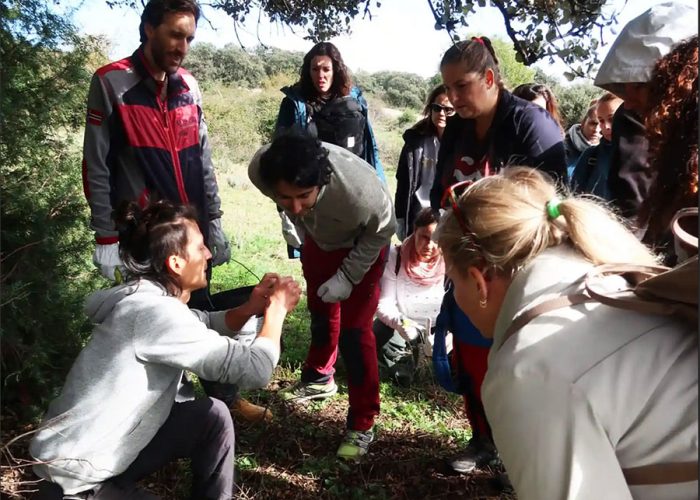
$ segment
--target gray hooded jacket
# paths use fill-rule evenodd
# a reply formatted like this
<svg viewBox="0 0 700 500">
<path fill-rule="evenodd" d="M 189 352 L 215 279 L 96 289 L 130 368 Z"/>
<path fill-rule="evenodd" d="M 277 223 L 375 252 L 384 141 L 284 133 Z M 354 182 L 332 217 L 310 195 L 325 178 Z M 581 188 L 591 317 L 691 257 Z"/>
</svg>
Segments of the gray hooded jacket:
<svg viewBox="0 0 700 500">
<path fill-rule="evenodd" d="M 73 364 L 60 395 L 52 402 L 41 426 L 30 446 L 31 456 L 42 463 L 33 467 L 38 476 L 59 484 L 67 495 L 87 490 L 123 472 L 150 441 L 169 416 L 184 369 L 208 380 L 237 384 L 241 388 L 258 388 L 267 384 L 279 357 L 279 347 L 268 339 L 258 338 L 248 347 L 229 336 L 236 334 L 225 326 L 225 311 L 210 313 L 191 310 L 177 298 L 167 295 L 161 287 L 153 282 L 143 280 L 94 293 L 87 300 L 86 311 L 95 326 L 90 340 Z"/>
</svg>

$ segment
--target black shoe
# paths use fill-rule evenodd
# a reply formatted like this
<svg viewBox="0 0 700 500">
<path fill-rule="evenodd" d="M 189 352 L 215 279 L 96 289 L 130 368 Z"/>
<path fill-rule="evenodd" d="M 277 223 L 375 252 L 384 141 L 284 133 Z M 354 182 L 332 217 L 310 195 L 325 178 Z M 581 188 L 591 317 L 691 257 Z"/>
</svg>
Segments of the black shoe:
<svg viewBox="0 0 700 500">
<path fill-rule="evenodd" d="M 468 443 L 464 452 L 447 461 L 448 466 L 455 472 L 462 474 L 471 473 L 474 469 L 485 467 L 498 458 L 496 450 L 493 444 L 488 440 L 484 439 L 472 438 Z"/>
</svg>

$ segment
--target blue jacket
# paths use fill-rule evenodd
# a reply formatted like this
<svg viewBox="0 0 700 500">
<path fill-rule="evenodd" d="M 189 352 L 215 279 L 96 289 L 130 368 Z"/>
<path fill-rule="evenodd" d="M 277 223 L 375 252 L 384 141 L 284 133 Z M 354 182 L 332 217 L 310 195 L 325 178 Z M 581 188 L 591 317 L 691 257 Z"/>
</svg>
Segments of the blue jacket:
<svg viewBox="0 0 700 500">
<path fill-rule="evenodd" d="M 460 159 L 468 157 L 468 161 L 478 160 L 484 157 L 488 159 L 491 174 L 496 173 L 502 168 L 508 165 L 522 165 L 536 167 L 560 180 L 566 180 L 566 159 L 564 142 L 560 127 L 547 111 L 534 104 L 514 96 L 506 90 L 501 90 L 499 97 L 496 112 L 486 141 L 479 143 L 475 140 L 475 119 L 463 119 L 456 115 L 448 119 L 441 142 L 434 184 L 430 194 L 431 206 L 439 210 L 442 195 L 445 189 L 454 183 L 455 166 Z M 474 171 L 474 179 L 481 176 Z"/>
<path fill-rule="evenodd" d="M 586 149 L 582 154 L 576 164 L 571 175 L 570 186 L 573 191 L 579 193 L 589 193 L 610 201 L 612 197 L 608 181 L 612 151 L 612 143 L 602 138 L 599 144 Z"/>
<path fill-rule="evenodd" d="M 306 103 L 304 99 L 300 94 L 296 86 L 286 86 L 280 90 L 286 95 L 281 104 L 275 128 L 275 136 L 281 130 L 295 125 L 300 126 L 306 129 L 312 118 L 307 115 Z M 353 86 L 350 92 L 350 96 L 354 98 L 360 105 L 366 120 L 366 126 L 364 132 L 364 155 L 362 159 L 374 167 L 379 178 L 386 184 L 386 181 L 383 169 L 379 156 L 378 148 L 371 125 L 369 120 L 367 103 L 358 87 Z"/>
</svg>

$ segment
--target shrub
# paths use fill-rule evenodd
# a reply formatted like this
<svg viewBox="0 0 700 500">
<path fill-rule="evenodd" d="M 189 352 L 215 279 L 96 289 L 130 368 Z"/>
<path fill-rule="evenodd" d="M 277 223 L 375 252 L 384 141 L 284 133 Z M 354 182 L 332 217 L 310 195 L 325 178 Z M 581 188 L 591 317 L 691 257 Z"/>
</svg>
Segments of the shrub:
<svg viewBox="0 0 700 500">
<path fill-rule="evenodd" d="M 11 6 L 1 5 L 0 45 L 3 61 L 0 71 L 0 119 L 3 132 L 0 138 L 0 195 L 2 199 L 1 262 L 0 293 L 3 388 L 3 404 L 27 416 L 36 415 L 45 409 L 46 401 L 63 382 L 69 368 L 91 329 L 81 307 L 86 294 L 103 283 L 90 261 L 94 243 L 88 224 L 87 205 L 81 190 L 80 153 L 76 135 L 84 123 L 84 103 L 91 71 L 85 67 L 85 61 L 94 61 L 100 49 L 95 39 L 78 37 L 70 23 L 53 14 L 40 0 L 28 0 Z"/>
</svg>

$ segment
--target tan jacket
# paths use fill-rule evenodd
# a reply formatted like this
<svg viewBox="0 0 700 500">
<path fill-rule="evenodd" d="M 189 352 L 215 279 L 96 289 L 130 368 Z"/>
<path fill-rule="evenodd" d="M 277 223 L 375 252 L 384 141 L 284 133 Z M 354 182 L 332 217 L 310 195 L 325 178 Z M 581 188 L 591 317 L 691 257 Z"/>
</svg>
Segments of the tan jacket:
<svg viewBox="0 0 700 500">
<path fill-rule="evenodd" d="M 482 389 L 484 405 L 497 447 L 520 500 L 579 499 L 585 500 L 662 499 L 666 500 L 698 498 L 698 481 L 652 486 L 628 486 L 622 470 L 653 464 L 698 461 L 698 336 L 696 331 L 669 318 L 639 314 L 592 303 L 555 310 L 538 317 L 506 340 L 505 333 L 513 318 L 536 303 L 567 290 L 591 268 L 590 264 L 567 247 L 547 250 L 516 275 L 509 288 L 496 324 L 488 371 Z M 612 278 L 608 285 L 614 288 L 622 286 L 618 278 Z"/>
</svg>

